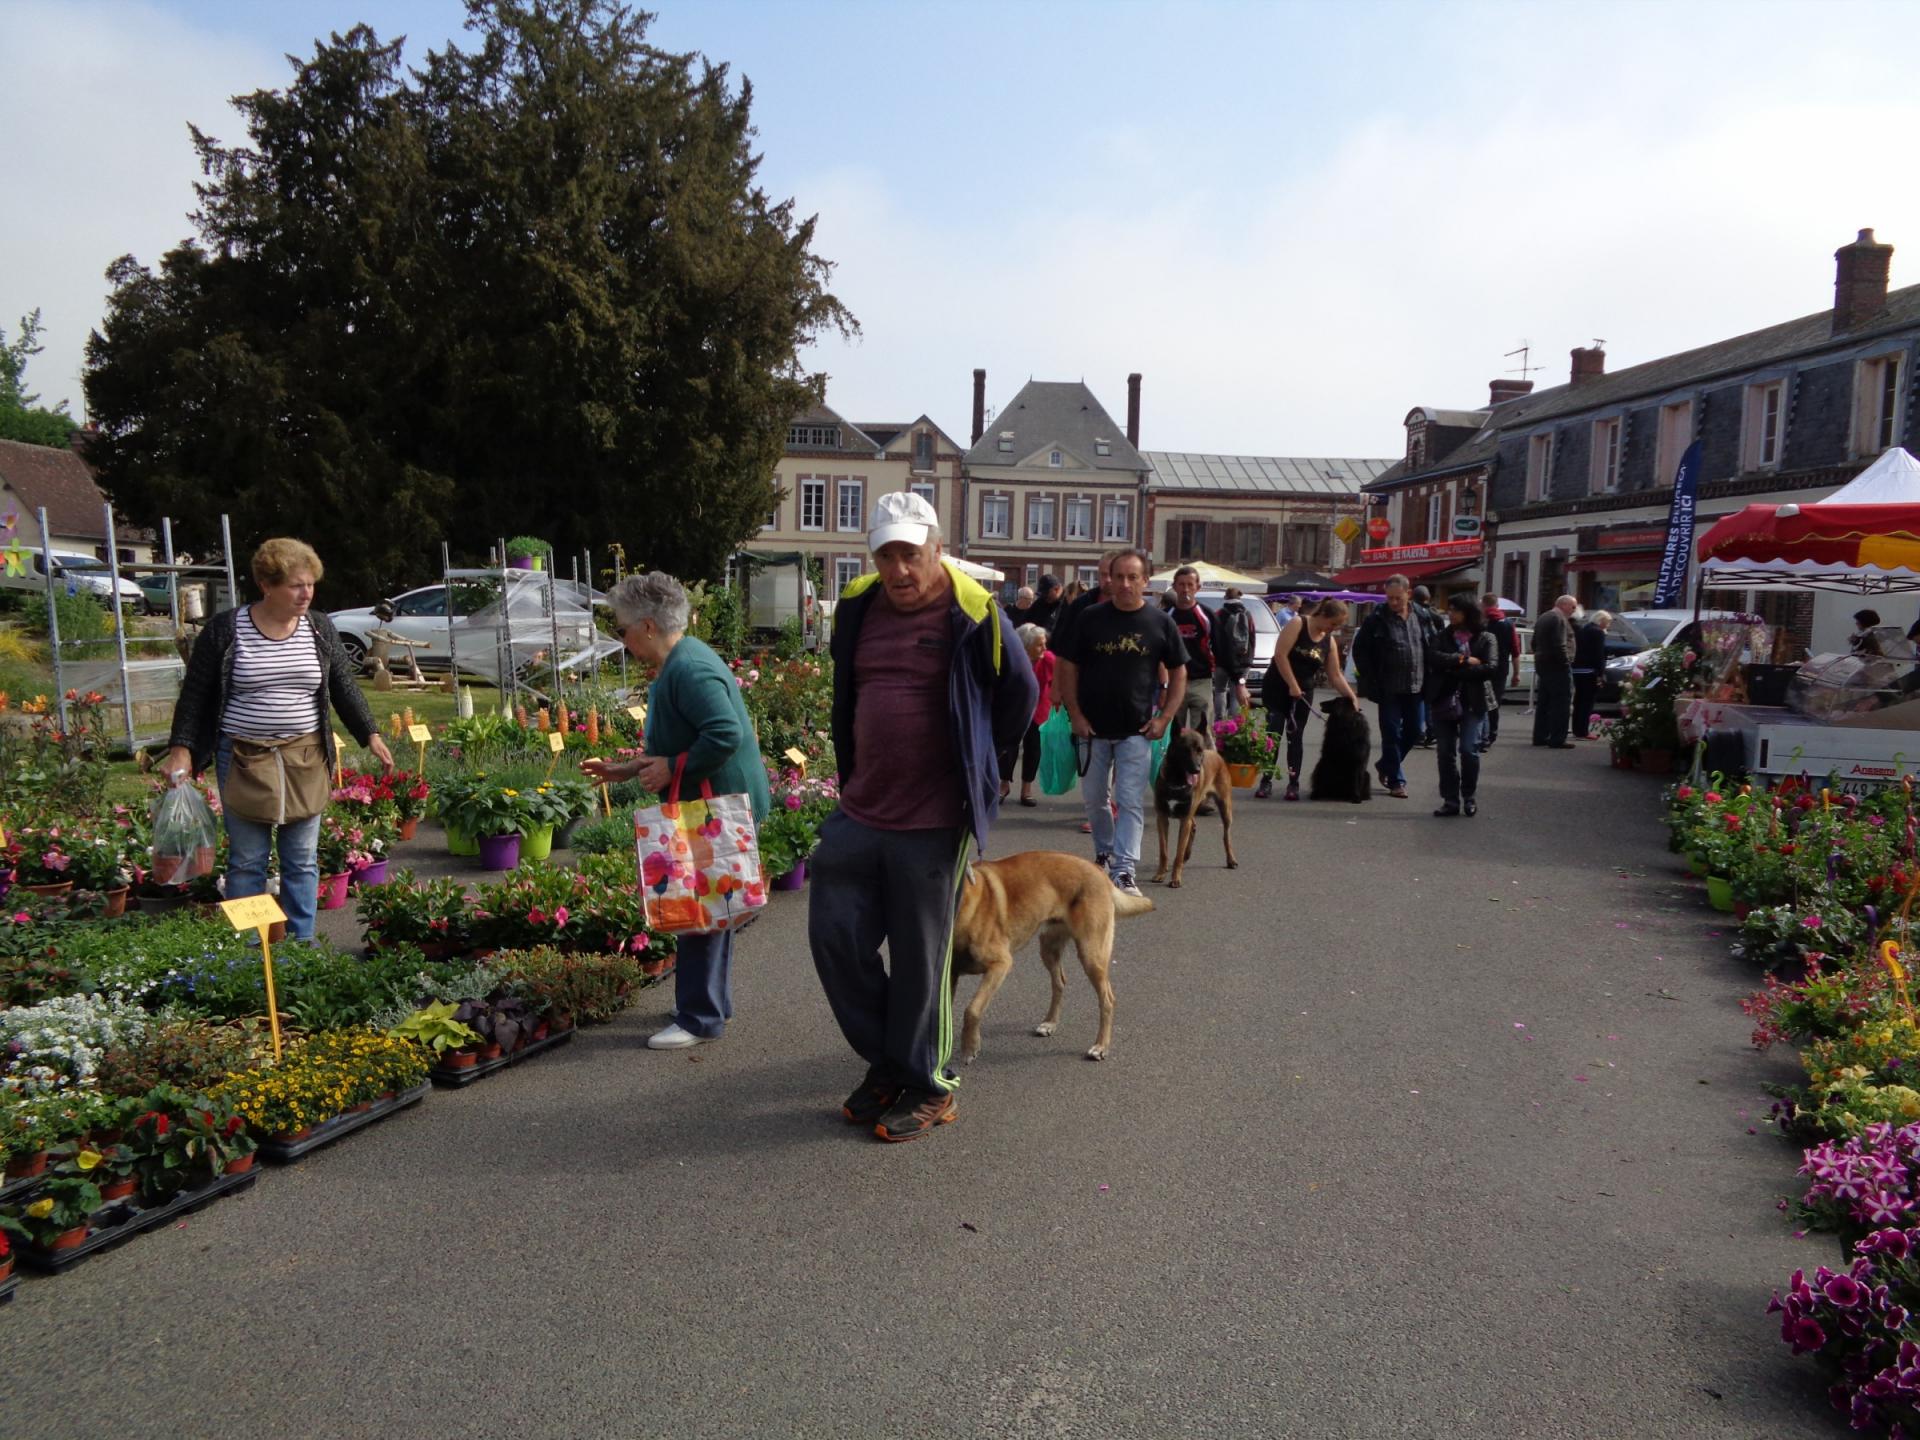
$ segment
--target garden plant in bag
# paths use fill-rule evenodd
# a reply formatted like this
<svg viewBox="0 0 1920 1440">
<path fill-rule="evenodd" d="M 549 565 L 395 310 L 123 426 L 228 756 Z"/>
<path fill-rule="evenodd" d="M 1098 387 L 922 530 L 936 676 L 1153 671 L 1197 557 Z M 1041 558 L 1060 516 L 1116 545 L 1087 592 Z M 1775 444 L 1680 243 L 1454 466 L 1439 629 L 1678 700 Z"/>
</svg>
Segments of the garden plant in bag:
<svg viewBox="0 0 1920 1440">
<path fill-rule="evenodd" d="M 213 872 L 218 836 L 216 819 L 199 789 L 182 778 L 177 780 L 157 799 L 152 815 L 152 879 L 160 885 L 183 885 Z"/>
</svg>

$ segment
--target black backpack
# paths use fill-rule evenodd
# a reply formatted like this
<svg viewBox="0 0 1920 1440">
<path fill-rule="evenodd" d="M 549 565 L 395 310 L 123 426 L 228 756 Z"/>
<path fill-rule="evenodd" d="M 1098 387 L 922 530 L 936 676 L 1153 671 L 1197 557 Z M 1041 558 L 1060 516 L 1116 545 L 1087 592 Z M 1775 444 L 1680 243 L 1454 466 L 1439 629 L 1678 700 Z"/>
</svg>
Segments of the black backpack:
<svg viewBox="0 0 1920 1440">
<path fill-rule="evenodd" d="M 1227 670 L 1244 669 L 1250 662 L 1252 654 L 1252 630 L 1250 618 L 1240 602 L 1230 602 L 1222 606 L 1216 617 L 1216 626 L 1213 638 L 1214 657 L 1220 668 Z"/>
</svg>

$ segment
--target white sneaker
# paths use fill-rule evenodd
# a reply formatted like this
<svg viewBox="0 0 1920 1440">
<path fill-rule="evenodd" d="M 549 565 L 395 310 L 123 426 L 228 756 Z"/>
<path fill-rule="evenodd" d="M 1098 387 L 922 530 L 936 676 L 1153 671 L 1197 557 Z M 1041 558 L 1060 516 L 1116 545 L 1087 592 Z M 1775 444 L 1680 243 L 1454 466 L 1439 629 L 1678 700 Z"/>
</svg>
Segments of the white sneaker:
<svg viewBox="0 0 1920 1440">
<path fill-rule="evenodd" d="M 698 1036 L 684 1029 L 675 1022 L 649 1037 L 647 1048 L 658 1050 L 685 1049 L 706 1043 L 713 1037 Z"/>
<path fill-rule="evenodd" d="M 1114 888 L 1122 893 L 1135 898 L 1143 898 L 1143 892 L 1138 888 L 1133 873 L 1124 871 L 1113 874 L 1112 881 Z"/>
</svg>

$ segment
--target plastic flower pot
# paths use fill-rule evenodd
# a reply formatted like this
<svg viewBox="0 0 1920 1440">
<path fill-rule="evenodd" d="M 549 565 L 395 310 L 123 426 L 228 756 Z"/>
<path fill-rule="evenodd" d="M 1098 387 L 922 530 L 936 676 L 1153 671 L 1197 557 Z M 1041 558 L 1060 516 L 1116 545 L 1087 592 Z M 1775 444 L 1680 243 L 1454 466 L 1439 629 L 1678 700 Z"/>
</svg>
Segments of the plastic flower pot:
<svg viewBox="0 0 1920 1440">
<path fill-rule="evenodd" d="M 1229 763 L 1227 768 L 1231 785 L 1237 789 L 1253 788 L 1258 782 L 1258 766 L 1254 764 L 1241 764 Z"/>
<path fill-rule="evenodd" d="M 344 907 L 347 902 L 348 887 L 351 876 L 347 871 L 324 877 L 319 881 L 318 892 L 319 909 L 330 910 Z"/>
<path fill-rule="evenodd" d="M 1709 876 L 1706 881 L 1709 902 L 1716 911 L 1731 913 L 1734 908 L 1734 896 L 1732 882 L 1729 877 Z"/>
<path fill-rule="evenodd" d="M 440 1063 L 446 1068 L 452 1070 L 461 1070 L 474 1067 L 479 1061 L 479 1054 L 473 1049 L 457 1049 L 444 1052 L 440 1058 Z"/>
<path fill-rule="evenodd" d="M 257 1156 L 257 1152 L 249 1152 L 248 1154 L 230 1159 L 224 1167 L 224 1174 L 240 1174 L 251 1170 L 254 1166 Z"/>
<path fill-rule="evenodd" d="M 129 1175 L 100 1185 L 100 1192 L 103 1203 L 108 1203 L 125 1198 L 133 1193 L 138 1183 L 136 1176 Z"/>
<path fill-rule="evenodd" d="M 553 848 L 567 849 L 571 848 L 575 831 L 584 823 L 585 817 L 577 815 L 570 818 L 562 825 L 556 828 L 553 837 Z"/>
<path fill-rule="evenodd" d="M 483 1061 L 491 1061 L 501 1058 L 503 1051 L 502 1045 L 496 1042 L 490 1042 L 480 1050 L 478 1058 Z"/>
<path fill-rule="evenodd" d="M 450 855 L 467 857 L 479 855 L 478 843 L 472 835 L 452 824 L 447 824 L 446 829 L 447 845 Z"/>
<path fill-rule="evenodd" d="M 103 918 L 117 918 L 125 914 L 130 890 L 130 886 L 121 886 L 114 889 L 104 892 L 105 907 L 103 911 Z"/>
<path fill-rule="evenodd" d="M 504 835 L 481 837 L 478 843 L 478 851 L 481 867 L 490 871 L 511 871 L 519 865 L 522 836 L 516 832 Z"/>
<path fill-rule="evenodd" d="M 20 887 L 28 893 L 49 897 L 57 897 L 67 895 L 74 887 L 74 881 L 69 881 L 41 884 L 30 884 Z"/>
<path fill-rule="evenodd" d="M 89 1225 L 81 1224 L 55 1237 L 46 1249 L 57 1252 L 76 1248 L 85 1242 L 89 1233 Z"/>
<path fill-rule="evenodd" d="M 415 838 L 418 825 L 418 817 L 408 817 L 401 822 L 397 838 L 402 841 L 409 841 Z"/>
<path fill-rule="evenodd" d="M 553 846 L 554 836 L 554 827 L 549 825 L 530 829 L 521 837 L 520 856 L 521 861 L 543 861 L 549 858 Z"/>
<path fill-rule="evenodd" d="M 387 884 L 390 860 L 382 859 L 353 871 L 352 884 L 356 887 L 371 887 Z"/>
<path fill-rule="evenodd" d="M 797 861 L 792 869 L 777 877 L 771 883 L 771 888 L 784 891 L 798 891 L 804 887 L 806 880 L 806 861 Z"/>
<path fill-rule="evenodd" d="M 522 570 L 532 570 L 537 568 L 534 557 L 528 556 L 514 557 L 509 560 L 509 567 Z"/>
<path fill-rule="evenodd" d="M 47 1152 L 43 1150 L 27 1154 L 10 1155 L 6 1163 L 4 1172 L 6 1179 L 13 1180 L 40 1176 L 45 1173 L 48 1157 Z"/>
<path fill-rule="evenodd" d="M 1688 867 L 1691 873 L 1697 876 L 1707 876 L 1710 872 L 1710 864 L 1704 855 L 1697 853 L 1690 853 L 1688 857 Z"/>
<path fill-rule="evenodd" d="M 287 921 L 276 921 L 269 926 L 268 941 L 270 945 L 278 945 L 285 940 L 287 932 Z"/>
</svg>

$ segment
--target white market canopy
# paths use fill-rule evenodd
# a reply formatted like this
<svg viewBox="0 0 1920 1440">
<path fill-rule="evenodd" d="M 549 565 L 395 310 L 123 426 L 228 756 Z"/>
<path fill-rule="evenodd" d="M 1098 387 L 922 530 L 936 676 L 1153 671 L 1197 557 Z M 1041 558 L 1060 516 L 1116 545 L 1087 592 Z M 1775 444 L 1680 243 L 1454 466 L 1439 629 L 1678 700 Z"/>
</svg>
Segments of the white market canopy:
<svg viewBox="0 0 1920 1440">
<path fill-rule="evenodd" d="M 1000 583 L 1004 581 L 1005 577 L 1003 571 L 969 560 L 949 555 L 945 557 L 960 572 L 977 581 Z"/>
<path fill-rule="evenodd" d="M 1170 567 L 1149 577 L 1150 586 L 1169 586 L 1179 569 L 1190 568 L 1197 572 L 1203 587 L 1214 588 L 1234 586 L 1264 590 L 1265 583 L 1263 579 L 1246 575 L 1206 561 L 1196 561 Z"/>
</svg>

